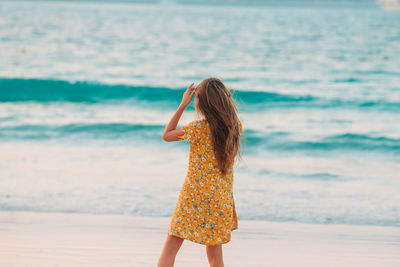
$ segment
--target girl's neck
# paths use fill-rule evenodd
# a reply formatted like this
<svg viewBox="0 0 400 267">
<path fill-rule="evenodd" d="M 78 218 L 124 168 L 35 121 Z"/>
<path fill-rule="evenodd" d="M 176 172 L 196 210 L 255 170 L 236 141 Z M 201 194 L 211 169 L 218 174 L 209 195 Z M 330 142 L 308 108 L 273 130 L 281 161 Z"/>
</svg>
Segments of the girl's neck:
<svg viewBox="0 0 400 267">
<path fill-rule="evenodd" d="M 196 113 L 197 119 L 200 120 L 206 120 L 206 119 L 202 114 L 198 113 Z"/>
</svg>

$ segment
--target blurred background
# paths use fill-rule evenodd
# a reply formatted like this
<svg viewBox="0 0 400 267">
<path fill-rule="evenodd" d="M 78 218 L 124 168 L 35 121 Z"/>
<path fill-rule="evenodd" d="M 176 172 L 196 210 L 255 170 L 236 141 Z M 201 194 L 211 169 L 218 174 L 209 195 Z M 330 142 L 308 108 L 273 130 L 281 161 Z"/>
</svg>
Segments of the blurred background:
<svg viewBox="0 0 400 267">
<path fill-rule="evenodd" d="M 187 86 L 212 75 L 222 78 L 228 87 L 236 91 L 234 96 L 239 105 L 239 117 L 243 124 L 243 156 L 235 171 L 234 196 L 239 220 L 295 221 L 309 223 L 326 223 L 400 226 L 400 14 L 398 1 L 342 0 L 295 0 L 141 1 L 66 1 L 0 1 L 0 210 L 9 210 L 140 215 L 158 217 L 170 217 L 186 174 L 189 151 L 188 142 L 164 142 L 161 138 L 164 128 L 175 111 Z M 196 118 L 192 104 L 183 115 L 180 126 Z"/>
</svg>

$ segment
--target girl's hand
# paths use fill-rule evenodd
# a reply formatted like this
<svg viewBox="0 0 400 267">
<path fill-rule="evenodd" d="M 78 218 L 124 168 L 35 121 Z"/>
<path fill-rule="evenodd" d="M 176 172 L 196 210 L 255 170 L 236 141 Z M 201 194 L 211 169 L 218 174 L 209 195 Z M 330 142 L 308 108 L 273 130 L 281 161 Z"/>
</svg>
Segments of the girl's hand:
<svg viewBox="0 0 400 267">
<path fill-rule="evenodd" d="M 194 83 L 192 83 L 187 89 L 184 93 L 183 96 L 182 100 L 180 105 L 186 107 L 189 105 L 192 99 L 196 89 L 196 87 L 193 87 Z"/>
</svg>

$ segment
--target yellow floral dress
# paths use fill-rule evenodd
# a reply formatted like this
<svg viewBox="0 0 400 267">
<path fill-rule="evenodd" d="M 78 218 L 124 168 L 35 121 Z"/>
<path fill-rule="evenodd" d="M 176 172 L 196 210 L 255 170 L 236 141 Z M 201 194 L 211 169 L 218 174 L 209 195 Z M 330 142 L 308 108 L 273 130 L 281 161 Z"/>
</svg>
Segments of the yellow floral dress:
<svg viewBox="0 0 400 267">
<path fill-rule="evenodd" d="M 233 165 L 223 177 L 217 166 L 211 138 L 211 134 L 208 122 L 205 119 L 193 121 L 183 126 L 184 135 L 180 136 L 180 140 L 188 140 L 190 144 L 190 150 L 188 168 L 187 174 L 168 228 L 168 234 L 180 237 L 200 244 L 209 245 L 223 244 L 231 241 L 231 231 L 238 229 L 238 224 L 233 195 Z M 240 132 L 242 132 L 242 125 L 239 121 L 240 127 Z"/>
</svg>

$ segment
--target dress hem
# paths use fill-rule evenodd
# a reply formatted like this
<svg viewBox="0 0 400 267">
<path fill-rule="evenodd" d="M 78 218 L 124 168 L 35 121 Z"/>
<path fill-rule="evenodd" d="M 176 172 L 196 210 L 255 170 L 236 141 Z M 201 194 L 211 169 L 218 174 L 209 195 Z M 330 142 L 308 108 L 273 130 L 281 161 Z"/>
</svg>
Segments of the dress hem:
<svg viewBox="0 0 400 267">
<path fill-rule="evenodd" d="M 231 241 L 231 238 L 224 242 L 214 243 L 210 243 L 208 244 L 200 242 L 195 239 L 188 237 L 186 237 L 186 238 L 179 234 L 173 233 L 169 231 L 168 230 L 168 235 L 170 235 L 178 237 L 198 244 L 211 246 L 214 245 L 225 244 Z M 231 234 L 233 231 L 238 229 L 238 226 L 234 227 L 236 228 L 231 229 Z"/>
</svg>

